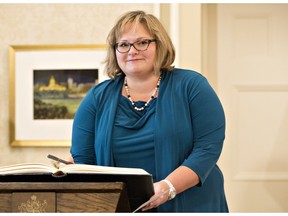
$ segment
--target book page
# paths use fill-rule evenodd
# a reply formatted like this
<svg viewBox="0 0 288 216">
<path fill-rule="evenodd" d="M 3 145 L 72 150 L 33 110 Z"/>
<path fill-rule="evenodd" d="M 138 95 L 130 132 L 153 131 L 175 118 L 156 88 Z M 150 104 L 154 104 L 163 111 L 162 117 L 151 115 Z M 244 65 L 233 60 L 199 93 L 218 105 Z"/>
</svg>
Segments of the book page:
<svg viewBox="0 0 288 216">
<path fill-rule="evenodd" d="M 77 164 L 70 164 L 68 165 L 64 165 L 60 167 L 60 170 L 67 173 L 100 173 L 119 174 L 133 174 L 150 175 L 149 173 L 142 169 L 138 168 L 131 168 L 117 167 L 101 166 L 97 165 Z"/>
<path fill-rule="evenodd" d="M 0 166 L 0 174 L 2 175 L 15 174 L 19 174 L 38 173 L 53 173 L 57 170 L 52 165 L 37 163 L 23 163 L 21 164 L 17 164 L 4 166 Z"/>
<path fill-rule="evenodd" d="M 148 173 L 144 170 L 139 168 L 128 168 L 116 167 L 100 166 L 96 165 L 76 164 L 67 164 L 69 165 L 62 164 L 59 168 L 59 170 L 51 165 L 38 163 L 22 163 L 24 164 L 19 164 L 4 166 L 0 167 L 0 175 L 16 174 L 41 173 L 55 173 L 55 172 L 60 170 L 65 173 L 96 173 L 119 174 L 126 174 L 151 175 Z"/>
</svg>

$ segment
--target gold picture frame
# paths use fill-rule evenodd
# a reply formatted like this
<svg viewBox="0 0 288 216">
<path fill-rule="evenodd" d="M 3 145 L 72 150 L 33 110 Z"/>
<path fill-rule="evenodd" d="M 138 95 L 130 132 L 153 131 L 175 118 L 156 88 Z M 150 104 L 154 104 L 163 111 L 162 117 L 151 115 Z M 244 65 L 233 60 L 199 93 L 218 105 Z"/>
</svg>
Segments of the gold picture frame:
<svg viewBox="0 0 288 216">
<path fill-rule="evenodd" d="M 9 126 L 10 132 L 9 137 L 11 146 L 23 147 L 27 146 L 40 147 L 67 147 L 71 146 L 71 142 L 73 118 L 69 119 L 35 119 L 35 71 L 60 69 L 61 71 L 72 70 L 79 71 L 91 69 L 97 70 L 97 83 L 107 79 L 103 73 L 104 67 L 103 62 L 105 58 L 107 49 L 106 45 L 98 44 L 100 45 L 11 45 L 9 48 L 9 91 L 10 95 L 9 108 Z"/>
</svg>

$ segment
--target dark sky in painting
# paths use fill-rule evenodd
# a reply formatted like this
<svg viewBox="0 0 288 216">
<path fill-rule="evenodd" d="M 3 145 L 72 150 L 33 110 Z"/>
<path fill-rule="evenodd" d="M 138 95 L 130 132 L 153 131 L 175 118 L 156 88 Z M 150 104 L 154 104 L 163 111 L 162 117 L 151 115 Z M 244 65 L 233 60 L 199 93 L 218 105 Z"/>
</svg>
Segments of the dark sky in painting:
<svg viewBox="0 0 288 216">
<path fill-rule="evenodd" d="M 43 83 L 47 85 L 49 84 L 50 77 L 53 75 L 55 78 L 57 83 L 60 83 L 67 82 L 68 78 L 72 78 L 75 84 L 75 81 L 78 85 L 80 83 L 95 82 L 96 79 L 98 79 L 98 69 L 66 69 L 64 70 L 35 70 L 33 71 L 33 75 L 34 85 L 38 83 Z"/>
</svg>

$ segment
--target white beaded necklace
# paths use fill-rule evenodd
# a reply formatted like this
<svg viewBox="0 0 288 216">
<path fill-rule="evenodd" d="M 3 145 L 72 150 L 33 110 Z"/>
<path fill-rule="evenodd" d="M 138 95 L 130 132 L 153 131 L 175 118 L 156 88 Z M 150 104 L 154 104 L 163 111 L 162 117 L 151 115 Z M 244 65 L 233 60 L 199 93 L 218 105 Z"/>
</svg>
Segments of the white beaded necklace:
<svg viewBox="0 0 288 216">
<path fill-rule="evenodd" d="M 155 89 L 153 93 L 149 99 L 144 105 L 145 106 L 139 107 L 137 107 L 132 99 L 130 94 L 129 89 L 127 82 L 127 77 L 125 77 L 124 83 L 124 87 L 126 91 L 127 96 L 131 103 L 133 107 L 136 111 L 140 111 L 144 110 L 155 97 L 155 96 L 159 89 L 161 78 L 162 77 L 160 73 L 160 75 L 156 85 Z"/>
</svg>

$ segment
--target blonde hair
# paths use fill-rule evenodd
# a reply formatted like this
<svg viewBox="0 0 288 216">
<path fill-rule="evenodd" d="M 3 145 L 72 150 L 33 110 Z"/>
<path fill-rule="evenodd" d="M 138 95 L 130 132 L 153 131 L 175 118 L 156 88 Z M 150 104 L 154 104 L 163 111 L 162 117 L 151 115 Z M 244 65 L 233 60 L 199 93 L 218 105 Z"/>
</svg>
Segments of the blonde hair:
<svg viewBox="0 0 288 216">
<path fill-rule="evenodd" d="M 108 48 L 107 55 L 105 61 L 105 67 L 104 72 L 111 78 L 115 78 L 123 73 L 119 66 L 117 62 L 116 55 L 115 44 L 117 40 L 124 32 L 125 28 L 127 24 L 143 24 L 144 26 L 153 37 L 156 41 L 157 48 L 156 51 L 156 61 L 154 65 L 154 70 L 157 75 L 160 71 L 165 72 L 172 70 L 174 68 L 172 65 L 174 61 L 175 57 L 175 49 L 170 38 L 168 34 L 159 20 L 155 16 L 151 14 L 147 14 L 143 11 L 132 11 L 126 13 L 119 18 L 115 25 L 111 30 L 107 37 Z"/>
</svg>

